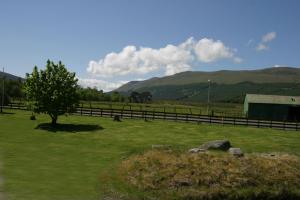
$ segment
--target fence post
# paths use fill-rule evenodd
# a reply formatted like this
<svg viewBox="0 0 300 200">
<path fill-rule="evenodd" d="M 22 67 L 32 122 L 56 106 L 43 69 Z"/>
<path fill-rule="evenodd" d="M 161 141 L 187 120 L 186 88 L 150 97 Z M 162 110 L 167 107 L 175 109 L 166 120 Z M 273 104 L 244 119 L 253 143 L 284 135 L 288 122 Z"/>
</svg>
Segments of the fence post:
<svg viewBox="0 0 300 200">
<path fill-rule="evenodd" d="M 286 121 L 284 121 L 284 130 L 286 130 Z"/>
<path fill-rule="evenodd" d="M 209 115 L 209 122 L 211 125 L 211 115 Z"/>
<path fill-rule="evenodd" d="M 298 122 L 296 122 L 296 131 L 298 131 Z"/>
<path fill-rule="evenodd" d="M 236 124 L 236 118 L 234 118 L 234 127 Z"/>
<path fill-rule="evenodd" d="M 258 122 L 257 126 L 260 127 L 260 120 L 258 120 Z"/>
<path fill-rule="evenodd" d="M 155 107 L 153 110 L 152 116 L 152 120 L 156 119 L 155 118 Z"/>
<path fill-rule="evenodd" d="M 131 108 L 130 106 L 131 116 L 131 120 L 133 117 L 133 110 L 132 112 Z"/>
<path fill-rule="evenodd" d="M 90 114 L 92 117 L 92 107 L 90 102 Z"/>
<path fill-rule="evenodd" d="M 100 115 L 102 118 L 103 114 L 103 108 L 100 108 Z"/>
<path fill-rule="evenodd" d="M 111 109 L 111 117 L 113 117 L 113 109 Z"/>
<path fill-rule="evenodd" d="M 81 111 L 81 117 L 82 115 L 82 111 L 83 107 L 81 105 L 81 109 L 80 113 Z"/>
<path fill-rule="evenodd" d="M 188 114 L 186 114 L 186 122 L 188 122 Z"/>
<path fill-rule="evenodd" d="M 272 128 L 272 119 L 270 122 L 270 128 Z"/>
</svg>

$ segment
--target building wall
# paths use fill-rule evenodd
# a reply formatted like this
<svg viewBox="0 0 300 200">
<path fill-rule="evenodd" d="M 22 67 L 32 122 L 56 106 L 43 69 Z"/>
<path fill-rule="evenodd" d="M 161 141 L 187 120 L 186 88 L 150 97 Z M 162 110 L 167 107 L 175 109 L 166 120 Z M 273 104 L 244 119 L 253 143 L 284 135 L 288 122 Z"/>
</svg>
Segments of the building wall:
<svg viewBox="0 0 300 200">
<path fill-rule="evenodd" d="M 248 106 L 248 118 L 251 119 L 257 119 L 274 120 L 283 121 L 288 120 L 289 112 L 289 105 L 273 104 L 265 104 L 253 103 L 249 103 Z"/>
</svg>

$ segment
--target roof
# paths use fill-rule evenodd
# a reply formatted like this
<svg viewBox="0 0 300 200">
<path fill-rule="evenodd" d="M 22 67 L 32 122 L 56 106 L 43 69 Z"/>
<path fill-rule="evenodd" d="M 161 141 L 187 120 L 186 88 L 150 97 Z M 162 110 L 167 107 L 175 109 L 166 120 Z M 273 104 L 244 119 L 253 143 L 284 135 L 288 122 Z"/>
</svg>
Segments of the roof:
<svg viewBox="0 0 300 200">
<path fill-rule="evenodd" d="M 252 94 L 246 94 L 245 101 L 245 102 L 247 101 L 249 103 L 257 103 L 274 104 L 278 104 L 295 105 L 300 105 L 300 96 L 288 96 L 270 95 Z"/>
</svg>

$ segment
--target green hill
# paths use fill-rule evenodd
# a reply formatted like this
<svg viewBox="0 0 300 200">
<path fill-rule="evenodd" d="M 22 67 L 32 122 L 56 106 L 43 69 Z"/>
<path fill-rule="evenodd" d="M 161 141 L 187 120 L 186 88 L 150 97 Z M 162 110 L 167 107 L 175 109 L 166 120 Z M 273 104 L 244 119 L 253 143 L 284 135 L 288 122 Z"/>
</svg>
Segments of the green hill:
<svg viewBox="0 0 300 200">
<path fill-rule="evenodd" d="M 192 101 L 206 101 L 207 97 L 208 84 L 208 80 L 211 80 L 211 97 L 214 102 L 242 102 L 246 93 L 270 94 L 283 95 L 300 95 L 300 68 L 282 67 L 276 68 L 269 68 L 258 70 L 231 71 L 225 70 L 213 72 L 183 72 L 170 76 L 159 78 L 154 78 L 143 81 L 133 81 L 126 84 L 117 89 L 116 91 L 126 94 L 128 94 L 133 91 L 143 92 L 144 91 L 149 91 L 152 93 L 154 100 L 169 100 Z"/>
<path fill-rule="evenodd" d="M 24 79 L 20 77 L 14 75 L 4 72 L 0 72 L 0 77 L 1 79 L 4 75 L 5 79 L 10 80 L 18 81 L 19 80 L 23 81 Z"/>
</svg>

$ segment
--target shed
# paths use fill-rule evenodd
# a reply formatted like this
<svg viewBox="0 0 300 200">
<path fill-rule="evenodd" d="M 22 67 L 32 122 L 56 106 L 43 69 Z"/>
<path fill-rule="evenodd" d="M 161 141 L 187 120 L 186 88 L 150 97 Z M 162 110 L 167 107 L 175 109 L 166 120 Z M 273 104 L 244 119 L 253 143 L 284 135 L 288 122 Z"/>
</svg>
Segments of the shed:
<svg viewBox="0 0 300 200">
<path fill-rule="evenodd" d="M 262 119 L 267 120 L 288 121 L 300 121 L 300 96 L 287 96 L 271 95 L 251 94 L 247 94 L 245 98 L 244 105 L 244 112 L 246 116 L 250 119 Z"/>
</svg>

